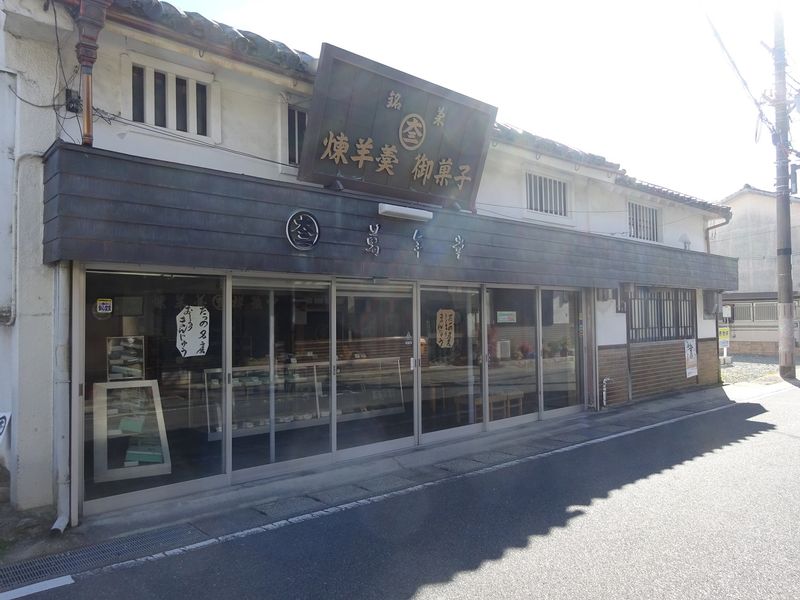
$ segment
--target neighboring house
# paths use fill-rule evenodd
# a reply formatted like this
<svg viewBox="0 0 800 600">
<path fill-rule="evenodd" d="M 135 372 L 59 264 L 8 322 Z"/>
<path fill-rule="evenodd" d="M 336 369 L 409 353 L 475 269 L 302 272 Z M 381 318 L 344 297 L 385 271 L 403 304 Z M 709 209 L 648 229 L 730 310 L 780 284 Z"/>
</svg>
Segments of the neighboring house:
<svg viewBox="0 0 800 600">
<path fill-rule="evenodd" d="M 233 29 L 158 2 L 6 0 L 2 15 L 2 93 L 10 102 L 0 119 L 10 184 L 0 198 L 0 221 L 11 226 L 0 231 L 3 320 L 0 336 L 0 397 L 0 411 L 12 411 L 9 465 L 14 504 L 22 508 L 53 504 L 75 524 L 81 515 L 312 468 L 343 460 L 536 421 L 597 407 L 604 386 L 611 404 L 719 382 L 716 318 L 718 292 L 737 288 L 736 260 L 707 253 L 708 225 L 730 217 L 730 209 L 635 180 L 612 162 L 494 122 L 494 108 L 330 47 L 317 59 L 251 33 Z"/>
<path fill-rule="evenodd" d="M 746 185 L 720 202 L 729 207 L 733 214 L 732 221 L 710 231 L 710 248 L 713 253 L 738 258 L 739 289 L 723 293 L 723 303 L 731 307 L 731 339 L 730 354 L 745 354 L 778 355 L 777 266 L 776 199 L 775 192 L 762 190 Z M 800 198 L 791 197 L 792 245 L 794 256 L 800 247 Z M 796 315 L 800 306 L 800 265 L 793 259 L 792 274 Z"/>
</svg>

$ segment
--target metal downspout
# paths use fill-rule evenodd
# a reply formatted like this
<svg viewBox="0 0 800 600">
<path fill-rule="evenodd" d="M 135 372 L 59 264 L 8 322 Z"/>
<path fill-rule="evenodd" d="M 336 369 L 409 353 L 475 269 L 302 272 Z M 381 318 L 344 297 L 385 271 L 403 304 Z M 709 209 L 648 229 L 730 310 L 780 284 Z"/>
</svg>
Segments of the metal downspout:
<svg viewBox="0 0 800 600">
<path fill-rule="evenodd" d="M 724 217 L 724 221 L 708 227 L 704 229 L 705 234 L 706 250 L 707 253 L 710 254 L 710 240 L 709 231 L 716 228 L 726 225 L 731 221 L 732 217 L 732 213 L 730 213 Z"/>
</svg>

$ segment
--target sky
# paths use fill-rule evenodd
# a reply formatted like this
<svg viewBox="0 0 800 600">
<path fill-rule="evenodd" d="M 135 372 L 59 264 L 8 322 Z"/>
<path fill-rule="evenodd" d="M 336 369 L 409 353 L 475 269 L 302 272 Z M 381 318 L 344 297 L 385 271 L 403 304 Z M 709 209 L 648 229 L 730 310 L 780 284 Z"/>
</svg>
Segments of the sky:
<svg viewBox="0 0 800 600">
<path fill-rule="evenodd" d="M 235 0 L 171 0 L 179 8 L 283 43 L 317 57 L 322 43 L 327 42 L 498 107 L 497 120 L 618 163 L 633 177 L 716 203 L 747 184 L 764 189 L 775 189 L 775 152 L 768 126 L 759 125 L 758 111 L 716 40 L 708 20 L 712 21 L 757 101 L 773 94 L 774 5 L 768 0 L 742 2 L 717 0 L 636 1 L 632 0 L 523 2 L 518 0 L 462 1 L 339 2 L 314 0 L 274 2 Z M 800 89 L 800 2 L 786 2 L 782 8 L 789 68 L 790 98 Z M 774 123 L 774 108 L 766 101 L 762 108 L 770 123 Z M 794 111 L 792 127 L 799 137 L 800 111 Z"/>
</svg>

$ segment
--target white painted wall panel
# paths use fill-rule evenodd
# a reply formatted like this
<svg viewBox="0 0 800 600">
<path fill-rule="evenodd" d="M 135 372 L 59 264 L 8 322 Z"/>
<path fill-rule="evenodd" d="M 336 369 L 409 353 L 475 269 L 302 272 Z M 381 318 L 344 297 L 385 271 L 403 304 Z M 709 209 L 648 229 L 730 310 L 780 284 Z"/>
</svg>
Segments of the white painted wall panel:
<svg viewBox="0 0 800 600">
<path fill-rule="evenodd" d="M 616 312 L 616 300 L 608 301 L 596 301 L 596 308 L 597 336 L 597 345 L 601 346 L 625 344 L 627 340 L 626 329 L 627 325 L 626 314 Z"/>
</svg>

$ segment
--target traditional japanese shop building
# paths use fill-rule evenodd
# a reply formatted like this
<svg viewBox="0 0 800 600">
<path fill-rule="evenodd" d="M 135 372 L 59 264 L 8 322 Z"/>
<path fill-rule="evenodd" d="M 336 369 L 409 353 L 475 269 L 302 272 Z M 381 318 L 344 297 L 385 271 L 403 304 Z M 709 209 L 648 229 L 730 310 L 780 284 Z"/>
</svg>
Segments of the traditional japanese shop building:
<svg viewBox="0 0 800 600">
<path fill-rule="evenodd" d="M 0 214 L 13 225 L 2 268 L 9 270 L 7 324 L 0 328 L 0 351 L 13 359 L 0 366 L 0 412 L 11 412 L 9 455 L 13 500 L 20 508 L 57 503 L 75 522 L 87 514 L 429 443 L 597 408 L 603 387 L 611 404 L 719 381 L 715 316 L 719 292 L 736 288 L 736 261 L 707 253 L 707 227 L 730 214 L 728 209 L 634 180 L 613 162 L 495 123 L 495 108 L 337 48 L 324 46 L 319 60 L 254 35 L 179 12 L 167 3 L 72 0 L 47 6 L 28 0 L 7 0 L 4 17 L 2 90 L 12 111 L 2 116 L 4 143 L 13 149 L 12 173 Z"/>
</svg>

